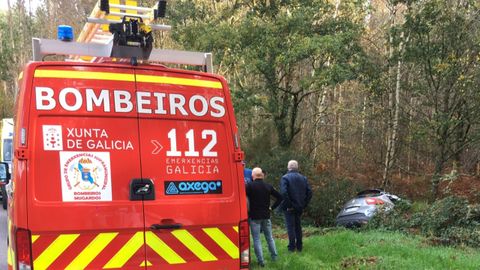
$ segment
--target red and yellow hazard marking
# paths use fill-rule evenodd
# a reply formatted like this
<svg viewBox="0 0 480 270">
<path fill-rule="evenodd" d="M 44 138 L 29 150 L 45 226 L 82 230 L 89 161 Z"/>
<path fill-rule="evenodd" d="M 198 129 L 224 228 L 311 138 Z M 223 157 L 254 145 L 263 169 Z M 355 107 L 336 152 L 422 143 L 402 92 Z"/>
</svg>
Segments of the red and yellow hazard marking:
<svg viewBox="0 0 480 270">
<path fill-rule="evenodd" d="M 226 260 L 238 259 L 239 255 L 238 240 L 238 226 L 220 228 L 216 227 L 197 229 L 193 231 L 184 229 L 163 232 L 143 231 L 128 234 L 123 232 L 107 232 L 95 234 L 81 234 L 40 235 L 32 234 L 33 265 L 35 270 L 57 269 L 76 270 L 89 268 L 102 269 L 119 269 L 152 266 L 185 264 L 191 262 L 200 262 L 205 263 Z M 9 266 L 11 263 L 9 254 Z"/>
<path fill-rule="evenodd" d="M 9 243 L 7 247 L 7 263 L 9 268 L 12 267 L 14 259 L 15 254 L 13 252 L 11 245 L 11 241 L 9 241 Z M 10 218 L 8 221 L 8 227 L 7 225 L 8 231 L 7 229 L 7 233 L 8 235 L 11 231 L 12 224 Z"/>
<path fill-rule="evenodd" d="M 82 269 L 86 268 L 89 263 L 110 243 L 119 233 L 99 233 L 94 239 L 86 248 L 82 250 L 78 256 L 64 269 L 69 270 Z"/>
<path fill-rule="evenodd" d="M 164 76 L 144 75 L 140 74 L 136 75 L 132 73 L 97 72 L 97 71 L 57 70 L 50 69 L 36 69 L 34 75 L 35 78 L 48 78 L 71 79 L 98 80 L 118 81 L 133 82 L 150 83 L 163 84 L 176 85 L 222 89 L 222 85 L 219 81 L 215 81 L 198 79 L 192 79 L 176 77 Z"/>
</svg>

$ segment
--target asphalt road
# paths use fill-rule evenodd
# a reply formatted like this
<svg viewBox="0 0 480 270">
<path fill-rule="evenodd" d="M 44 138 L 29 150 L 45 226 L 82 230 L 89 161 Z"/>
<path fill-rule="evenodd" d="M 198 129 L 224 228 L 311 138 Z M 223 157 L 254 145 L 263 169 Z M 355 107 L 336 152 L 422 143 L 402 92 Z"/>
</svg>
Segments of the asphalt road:
<svg viewBox="0 0 480 270">
<path fill-rule="evenodd" d="M 6 242 L 7 234 L 7 211 L 0 207 L 0 269 L 5 270 L 3 269 L 7 269 L 7 240 Z"/>
</svg>

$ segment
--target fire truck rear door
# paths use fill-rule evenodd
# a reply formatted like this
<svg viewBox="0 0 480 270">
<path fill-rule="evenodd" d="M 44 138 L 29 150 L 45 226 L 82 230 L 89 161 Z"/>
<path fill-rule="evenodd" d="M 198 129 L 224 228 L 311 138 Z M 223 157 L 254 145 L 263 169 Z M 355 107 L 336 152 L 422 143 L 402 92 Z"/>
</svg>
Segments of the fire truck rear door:
<svg viewBox="0 0 480 270">
<path fill-rule="evenodd" d="M 134 74 L 132 69 L 113 67 L 97 67 L 66 64 L 55 66 L 49 65 L 37 66 L 33 80 L 31 109 L 28 142 L 31 155 L 28 159 L 28 225 L 32 235 L 34 270 L 51 269 L 145 269 L 144 230 L 144 218 L 142 201 L 131 200 L 131 185 L 133 180 L 141 176 L 140 166 L 139 143 Z"/>
<path fill-rule="evenodd" d="M 210 77 L 144 69 L 136 69 L 137 91 L 140 96 L 151 97 L 155 96 L 151 103 L 144 103 L 139 118 L 141 144 L 142 178 L 154 185 L 155 195 L 144 201 L 146 228 L 146 252 L 148 269 L 234 269 L 239 267 L 238 226 L 240 211 L 240 202 L 235 188 L 239 183 L 234 184 L 233 141 L 224 91 L 220 81 Z"/>
</svg>

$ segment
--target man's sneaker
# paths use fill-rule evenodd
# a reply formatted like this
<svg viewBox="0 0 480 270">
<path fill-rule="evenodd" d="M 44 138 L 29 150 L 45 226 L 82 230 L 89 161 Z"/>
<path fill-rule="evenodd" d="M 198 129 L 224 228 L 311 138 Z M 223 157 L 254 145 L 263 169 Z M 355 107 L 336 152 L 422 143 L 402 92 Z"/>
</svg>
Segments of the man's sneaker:
<svg viewBox="0 0 480 270">
<path fill-rule="evenodd" d="M 265 267 L 265 264 L 263 262 L 259 262 L 258 265 L 261 267 Z"/>
</svg>

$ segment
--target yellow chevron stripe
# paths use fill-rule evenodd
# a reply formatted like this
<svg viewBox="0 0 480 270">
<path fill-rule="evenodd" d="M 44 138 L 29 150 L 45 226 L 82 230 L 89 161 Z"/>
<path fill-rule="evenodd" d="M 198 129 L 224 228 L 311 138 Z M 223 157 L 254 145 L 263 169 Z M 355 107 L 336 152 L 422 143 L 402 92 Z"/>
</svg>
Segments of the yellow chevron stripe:
<svg viewBox="0 0 480 270">
<path fill-rule="evenodd" d="M 161 83 L 166 84 L 181 85 L 201 87 L 215 88 L 220 89 L 222 88 L 222 84 L 218 81 L 199 80 L 195 79 L 189 79 L 174 77 L 161 76 L 145 75 L 136 75 L 137 82 L 154 83 Z"/>
<path fill-rule="evenodd" d="M 186 230 L 176 230 L 171 232 L 171 233 L 191 251 L 202 261 L 214 261 L 219 260 L 204 246 L 192 235 Z"/>
<path fill-rule="evenodd" d="M 7 252 L 7 262 L 8 266 L 12 266 L 13 259 L 12 258 L 13 252 L 10 246 L 11 245 L 8 245 Z"/>
<path fill-rule="evenodd" d="M 237 246 L 219 229 L 217 228 L 204 228 L 203 231 L 223 249 L 228 255 L 234 259 L 238 259 L 239 257 L 239 250 Z"/>
<path fill-rule="evenodd" d="M 170 264 L 177 264 L 186 263 L 186 261 L 181 257 L 173 250 L 163 241 L 159 238 L 152 232 L 148 231 L 150 232 L 146 232 L 146 244 L 151 248 L 159 255 L 164 259 Z"/>
<path fill-rule="evenodd" d="M 132 237 L 110 260 L 102 269 L 122 268 L 125 263 L 143 246 L 144 242 L 143 231 L 141 231 L 136 233 Z"/>
<path fill-rule="evenodd" d="M 85 269 L 97 256 L 119 233 L 99 233 L 89 244 L 64 270 L 70 270 Z"/>
<path fill-rule="evenodd" d="M 238 226 L 233 226 L 233 228 L 238 234 Z"/>
<path fill-rule="evenodd" d="M 32 235 L 31 238 L 31 242 L 32 244 L 41 236 L 37 235 Z"/>
<path fill-rule="evenodd" d="M 10 266 L 12 266 L 13 262 L 13 255 L 14 257 L 13 251 L 10 244 L 11 244 L 11 241 L 8 242 L 7 251 L 7 264 Z M 11 231 L 11 225 L 12 227 L 11 221 L 12 220 L 8 219 L 8 229 L 7 234 L 9 235 Z"/>
<path fill-rule="evenodd" d="M 152 265 L 147 259 L 145 262 L 145 260 L 138 266 L 143 267 L 148 266 L 152 266 Z"/>
<path fill-rule="evenodd" d="M 65 234 L 57 237 L 34 261 L 34 270 L 42 270 L 46 269 L 66 250 L 79 236 L 79 234 Z"/>
<path fill-rule="evenodd" d="M 135 78 L 133 74 L 125 73 L 100 72 L 86 71 L 59 70 L 43 70 L 39 69 L 35 71 L 34 78 L 57 78 L 80 79 L 93 79 L 104 80 L 121 81 L 125 81 L 134 82 Z"/>
</svg>

